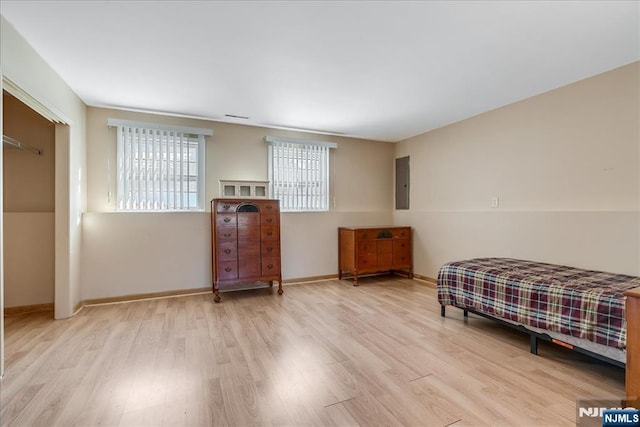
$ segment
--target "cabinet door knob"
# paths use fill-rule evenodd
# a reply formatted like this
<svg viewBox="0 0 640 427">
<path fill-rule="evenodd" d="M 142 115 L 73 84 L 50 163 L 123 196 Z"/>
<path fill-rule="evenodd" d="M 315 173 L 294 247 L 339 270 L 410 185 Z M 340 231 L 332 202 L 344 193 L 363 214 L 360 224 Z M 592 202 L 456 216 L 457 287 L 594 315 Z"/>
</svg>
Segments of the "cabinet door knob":
<svg viewBox="0 0 640 427">
<path fill-rule="evenodd" d="M 231 250 L 230 249 L 226 249 L 223 251 L 227 254 L 230 254 L 231 252 Z"/>
<path fill-rule="evenodd" d="M 225 267 L 225 271 L 228 272 L 230 272 L 232 269 L 229 267 Z"/>
<path fill-rule="evenodd" d="M 231 218 L 227 217 L 225 219 L 224 217 L 224 222 L 227 223 L 231 221 Z"/>
</svg>

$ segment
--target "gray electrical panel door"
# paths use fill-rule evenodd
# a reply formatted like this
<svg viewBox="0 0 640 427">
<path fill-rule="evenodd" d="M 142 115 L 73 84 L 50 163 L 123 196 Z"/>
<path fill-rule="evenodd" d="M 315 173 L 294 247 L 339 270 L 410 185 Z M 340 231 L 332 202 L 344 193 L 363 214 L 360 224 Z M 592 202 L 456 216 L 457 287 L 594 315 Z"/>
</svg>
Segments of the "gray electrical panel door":
<svg viewBox="0 0 640 427">
<path fill-rule="evenodd" d="M 410 177 L 409 160 L 409 156 L 400 158 L 397 158 L 395 165 L 396 178 L 395 193 L 396 198 L 395 209 L 410 209 L 409 190 L 409 181 Z"/>
</svg>

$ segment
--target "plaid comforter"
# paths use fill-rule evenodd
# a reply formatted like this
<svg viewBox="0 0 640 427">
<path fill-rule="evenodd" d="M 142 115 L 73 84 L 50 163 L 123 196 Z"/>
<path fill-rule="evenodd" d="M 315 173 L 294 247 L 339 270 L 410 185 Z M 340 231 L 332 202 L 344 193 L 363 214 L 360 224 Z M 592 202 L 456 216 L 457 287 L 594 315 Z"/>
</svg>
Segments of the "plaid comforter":
<svg viewBox="0 0 640 427">
<path fill-rule="evenodd" d="M 640 286 L 640 278 L 631 276 L 579 269 L 570 267 L 504 258 L 480 258 L 448 263 L 440 268 L 437 281 L 438 300 L 441 305 L 451 305 L 461 308 L 467 308 L 499 318 L 588 340 L 609 346 L 624 349 L 626 342 L 625 299 L 624 291 Z"/>
</svg>

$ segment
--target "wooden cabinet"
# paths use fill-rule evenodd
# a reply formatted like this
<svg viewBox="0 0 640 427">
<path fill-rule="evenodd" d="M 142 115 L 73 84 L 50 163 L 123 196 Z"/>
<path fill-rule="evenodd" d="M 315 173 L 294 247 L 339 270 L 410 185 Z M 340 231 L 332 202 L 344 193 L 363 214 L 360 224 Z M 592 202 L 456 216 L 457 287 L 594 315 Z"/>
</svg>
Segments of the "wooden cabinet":
<svg viewBox="0 0 640 427">
<path fill-rule="evenodd" d="M 267 199 L 212 199 L 211 204 L 213 288 L 215 303 L 220 301 L 219 290 L 227 286 L 264 282 L 268 282 L 271 287 L 278 280 L 278 293 L 283 294 L 282 286 L 280 252 L 280 226 L 279 201 Z"/>
<path fill-rule="evenodd" d="M 340 227 L 338 231 L 339 237 L 339 279 L 343 278 L 346 273 L 353 277 L 354 286 L 357 286 L 358 275 L 388 272 L 401 272 L 413 279 L 412 261 L 411 228 L 391 226 L 387 227 L 380 226 L 378 227 Z"/>
</svg>

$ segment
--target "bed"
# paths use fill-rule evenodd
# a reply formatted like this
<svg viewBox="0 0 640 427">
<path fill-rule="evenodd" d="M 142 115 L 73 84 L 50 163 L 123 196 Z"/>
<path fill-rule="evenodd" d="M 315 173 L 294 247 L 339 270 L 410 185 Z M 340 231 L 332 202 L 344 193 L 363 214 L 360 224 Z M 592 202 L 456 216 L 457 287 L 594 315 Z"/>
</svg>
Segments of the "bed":
<svg viewBox="0 0 640 427">
<path fill-rule="evenodd" d="M 640 277 L 594 271 L 543 263 L 506 258 L 477 258 L 447 263 L 440 268 L 437 281 L 438 300 L 441 305 L 441 315 L 445 317 L 445 306 L 450 305 L 464 310 L 464 316 L 471 312 L 526 332 L 530 335 L 531 352 L 537 354 L 537 339 L 549 341 L 622 367 L 626 364 L 626 341 L 625 292 L 640 286 Z"/>
</svg>

